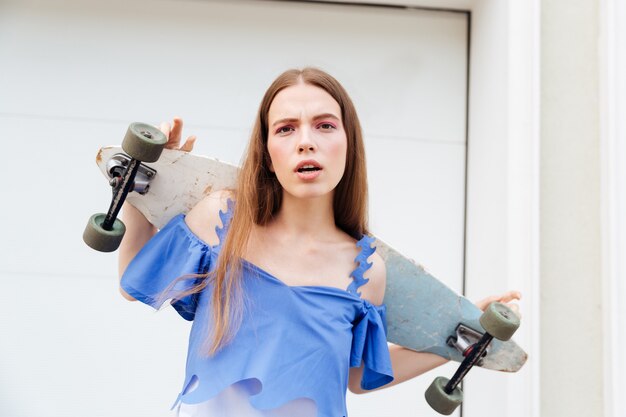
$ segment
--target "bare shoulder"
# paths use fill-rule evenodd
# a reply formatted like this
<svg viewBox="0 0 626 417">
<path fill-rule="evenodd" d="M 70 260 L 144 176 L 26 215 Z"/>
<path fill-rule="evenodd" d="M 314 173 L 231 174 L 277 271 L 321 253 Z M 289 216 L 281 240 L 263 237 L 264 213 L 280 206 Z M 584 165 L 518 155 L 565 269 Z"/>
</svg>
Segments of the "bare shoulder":
<svg viewBox="0 0 626 417">
<path fill-rule="evenodd" d="M 362 297 L 375 305 L 381 305 L 384 299 L 386 284 L 386 269 L 384 259 L 375 251 L 367 260 L 373 265 L 364 273 L 364 278 L 369 279 L 366 285 L 364 285 L 360 288 Z"/>
<path fill-rule="evenodd" d="M 216 226 L 222 226 L 219 212 L 227 210 L 227 201 L 234 198 L 234 193 L 229 190 L 221 190 L 210 193 L 206 196 L 195 205 L 187 214 L 184 221 L 192 232 L 205 242 L 211 245 L 216 245 L 219 241 L 215 229 Z"/>
</svg>

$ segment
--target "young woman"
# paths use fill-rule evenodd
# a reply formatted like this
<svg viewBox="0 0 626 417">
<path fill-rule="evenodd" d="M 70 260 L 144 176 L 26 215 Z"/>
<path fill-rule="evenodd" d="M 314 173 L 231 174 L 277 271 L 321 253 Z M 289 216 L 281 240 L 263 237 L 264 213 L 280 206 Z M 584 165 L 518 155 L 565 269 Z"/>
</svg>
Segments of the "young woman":
<svg viewBox="0 0 626 417">
<path fill-rule="evenodd" d="M 119 255 L 122 294 L 129 300 L 137 299 L 158 309 L 167 298 L 184 319 L 193 320 L 184 385 L 175 405 L 180 416 L 293 417 L 346 417 L 345 392 L 362 393 L 403 382 L 444 363 L 445 359 L 432 354 L 414 352 L 386 342 L 384 294 L 386 280 L 385 263 L 372 247 L 367 226 L 367 185 L 364 150 L 360 125 L 352 102 L 342 86 L 331 75 L 317 69 L 287 70 L 272 83 L 262 100 L 236 189 L 210 194 L 186 215 L 178 215 L 158 233 L 135 208 L 127 204 L 123 210 L 127 230 Z M 182 121 L 175 118 L 172 126 L 163 123 L 161 128 L 169 137 L 168 148 L 178 148 L 181 139 Z M 515 291 L 482 301 L 481 307 L 494 300 L 507 302 L 520 297 Z M 191 151 L 195 138 L 191 136 L 180 149 Z"/>
</svg>

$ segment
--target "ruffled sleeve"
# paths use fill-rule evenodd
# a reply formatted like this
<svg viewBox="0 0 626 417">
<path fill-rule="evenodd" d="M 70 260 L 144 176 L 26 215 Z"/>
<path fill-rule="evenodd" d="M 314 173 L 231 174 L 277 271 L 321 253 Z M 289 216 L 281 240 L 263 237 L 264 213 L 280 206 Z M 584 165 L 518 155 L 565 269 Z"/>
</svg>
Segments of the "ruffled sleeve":
<svg viewBox="0 0 626 417">
<path fill-rule="evenodd" d="M 386 305 L 376 306 L 363 299 L 363 314 L 360 319 L 353 327 L 353 339 L 350 358 L 350 367 L 359 367 L 363 361 L 364 366 L 361 384 L 361 388 L 367 390 L 375 389 L 388 383 L 394 379 L 390 356 L 386 336 Z"/>
<path fill-rule="evenodd" d="M 128 266 L 120 282 L 121 287 L 130 295 L 140 301 L 158 309 L 165 300 L 172 299 L 171 304 L 185 320 L 194 320 L 198 294 L 188 295 L 180 298 L 176 296 L 193 287 L 202 278 L 179 279 L 174 286 L 170 288 L 170 284 L 180 277 L 196 274 L 205 274 L 209 270 L 211 259 L 211 247 L 200 239 L 189 229 L 184 220 L 184 215 L 180 214 L 174 218 L 145 245 Z"/>
</svg>

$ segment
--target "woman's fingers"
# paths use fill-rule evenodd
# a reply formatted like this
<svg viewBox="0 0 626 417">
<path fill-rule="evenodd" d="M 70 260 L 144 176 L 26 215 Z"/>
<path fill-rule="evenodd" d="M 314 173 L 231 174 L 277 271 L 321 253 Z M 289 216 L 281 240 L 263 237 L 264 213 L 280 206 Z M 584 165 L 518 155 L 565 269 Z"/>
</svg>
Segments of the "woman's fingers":
<svg viewBox="0 0 626 417">
<path fill-rule="evenodd" d="M 521 300 L 521 293 L 518 291 L 512 290 L 514 291 L 509 291 L 499 295 L 493 295 L 486 298 L 475 303 L 480 309 L 484 311 L 490 304 L 494 302 L 509 303 L 514 300 Z"/>
<path fill-rule="evenodd" d="M 477 302 L 476 304 L 481 306 L 485 305 L 486 306 L 492 303 L 493 302 L 497 301 L 498 297 L 498 296 L 493 295 L 488 297 L 487 297 Z"/>
<path fill-rule="evenodd" d="M 186 151 L 192 151 L 195 140 L 195 136 L 191 136 L 188 138 L 183 146 L 179 148 L 181 140 L 183 124 L 182 118 L 178 117 L 174 117 L 171 123 L 167 122 L 162 122 L 160 125 L 160 130 L 165 134 L 168 139 L 168 141 L 165 146 L 165 148 L 170 149 L 178 149 Z"/>
<path fill-rule="evenodd" d="M 165 148 L 170 149 L 177 147 L 177 144 L 173 143 L 172 142 L 170 135 L 171 130 L 171 126 L 170 123 L 166 122 L 162 122 L 159 127 L 159 128 L 164 134 L 168 139 L 167 143 L 165 144 Z"/>
<path fill-rule="evenodd" d="M 168 141 L 165 146 L 165 148 L 170 149 L 177 149 L 188 152 L 192 151 L 196 140 L 196 136 L 194 135 L 190 136 L 186 139 L 184 144 L 180 146 L 182 130 L 183 126 L 183 122 L 182 118 L 178 117 L 174 117 L 172 123 L 166 122 L 162 122 L 159 127 L 161 131 L 165 134 L 168 139 Z"/>
<path fill-rule="evenodd" d="M 514 300 L 520 300 L 521 298 L 521 293 L 518 291 L 509 291 L 500 295 L 498 300 L 497 301 L 504 303 L 508 303 Z"/>
<path fill-rule="evenodd" d="M 196 136 L 189 136 L 186 140 L 184 144 L 180 148 L 180 150 L 188 152 L 191 152 L 195 143 L 196 139 Z"/>
<path fill-rule="evenodd" d="M 475 305 L 479 307 L 480 309 L 484 311 L 491 303 L 498 301 L 499 296 L 492 295 L 492 296 L 487 297 L 475 303 Z"/>
<path fill-rule="evenodd" d="M 173 118 L 173 122 L 169 137 L 170 140 L 178 146 L 181 140 L 181 134 L 182 130 L 183 122 L 181 118 L 177 116 Z"/>
</svg>

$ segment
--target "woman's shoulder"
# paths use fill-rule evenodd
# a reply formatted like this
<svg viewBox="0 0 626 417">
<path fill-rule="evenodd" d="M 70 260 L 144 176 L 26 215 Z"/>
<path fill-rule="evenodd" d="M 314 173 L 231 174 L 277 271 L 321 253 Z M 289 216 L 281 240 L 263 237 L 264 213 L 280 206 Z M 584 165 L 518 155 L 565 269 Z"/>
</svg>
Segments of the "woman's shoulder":
<svg viewBox="0 0 626 417">
<path fill-rule="evenodd" d="M 216 226 L 222 227 L 223 226 L 219 215 L 220 211 L 225 212 L 228 210 L 228 200 L 234 200 L 234 192 L 230 190 L 219 190 L 209 194 L 199 201 L 187 214 L 185 218 L 185 222 L 190 230 L 202 240 L 212 246 L 219 244 L 219 239 L 215 230 Z"/>
</svg>

